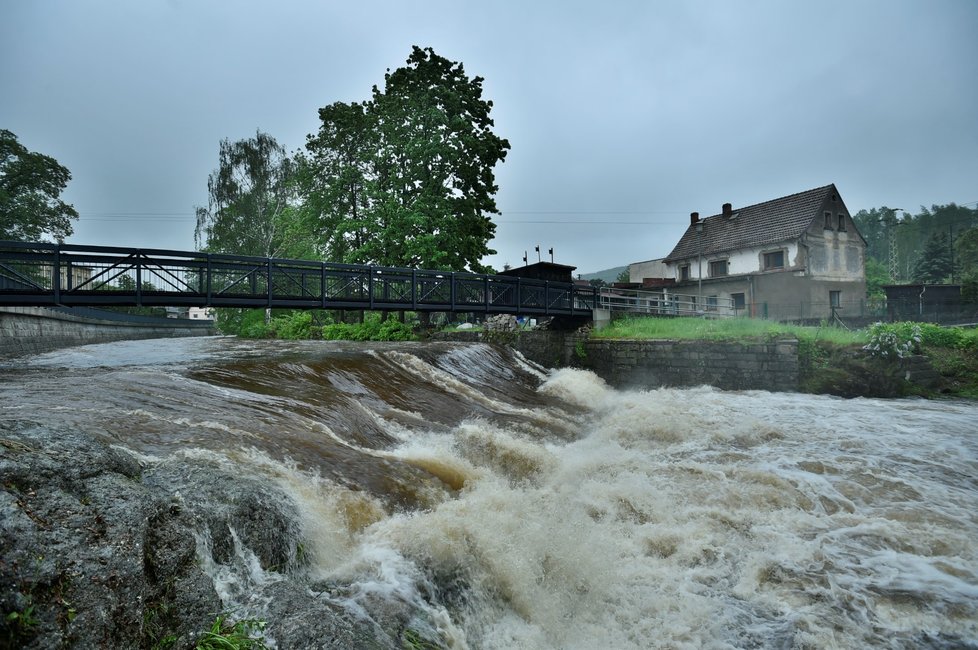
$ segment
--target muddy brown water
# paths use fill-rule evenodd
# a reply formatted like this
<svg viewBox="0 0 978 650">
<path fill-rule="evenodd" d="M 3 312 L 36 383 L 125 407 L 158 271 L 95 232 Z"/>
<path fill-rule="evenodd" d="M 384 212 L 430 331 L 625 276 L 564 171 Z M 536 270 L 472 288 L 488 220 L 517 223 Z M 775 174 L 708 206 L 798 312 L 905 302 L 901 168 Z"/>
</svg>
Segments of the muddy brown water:
<svg viewBox="0 0 978 650">
<path fill-rule="evenodd" d="M 48 427 L 84 430 L 131 451 L 147 462 L 176 455 L 217 459 L 286 491 L 296 503 L 311 562 L 310 579 L 348 585 L 338 603 L 365 616 L 368 600 L 391 599 L 416 605 L 446 648 L 509 648 L 974 647 L 978 642 L 978 404 L 954 401 L 840 399 L 787 393 L 727 392 L 706 388 L 630 392 L 613 390 L 588 371 L 546 371 L 507 351 L 474 344 L 254 342 L 217 338 L 127 342 L 83 347 L 7 362 L 0 369 L 0 419 L 37 421 Z M 244 597 L 234 583 L 248 580 L 250 594 L 277 576 L 250 565 L 248 576 L 208 564 L 225 605 L 260 617 L 262 600 Z"/>
</svg>

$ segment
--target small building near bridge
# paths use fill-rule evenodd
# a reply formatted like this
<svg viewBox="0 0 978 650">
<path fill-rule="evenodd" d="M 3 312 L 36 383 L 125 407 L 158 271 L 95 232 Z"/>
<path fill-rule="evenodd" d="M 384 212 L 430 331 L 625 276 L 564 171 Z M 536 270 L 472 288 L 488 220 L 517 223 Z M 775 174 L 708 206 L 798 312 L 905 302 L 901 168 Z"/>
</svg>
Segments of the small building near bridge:
<svg viewBox="0 0 978 650">
<path fill-rule="evenodd" d="M 512 268 L 506 271 L 502 271 L 499 275 L 537 280 L 566 283 L 569 284 L 574 283 L 573 274 L 577 267 L 547 262 L 538 262 L 538 263 Z"/>
</svg>

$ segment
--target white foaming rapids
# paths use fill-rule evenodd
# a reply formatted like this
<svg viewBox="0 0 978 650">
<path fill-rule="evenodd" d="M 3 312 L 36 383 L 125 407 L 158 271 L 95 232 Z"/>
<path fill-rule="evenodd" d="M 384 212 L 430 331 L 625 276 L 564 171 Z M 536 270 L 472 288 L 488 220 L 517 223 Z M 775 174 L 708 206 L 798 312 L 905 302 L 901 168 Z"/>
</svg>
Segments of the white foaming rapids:
<svg viewBox="0 0 978 650">
<path fill-rule="evenodd" d="M 570 443 L 534 442 L 483 423 L 466 423 L 428 449 L 433 456 L 476 468 L 459 494 L 426 511 L 387 517 L 365 530 L 364 543 L 389 548 L 434 574 L 465 575 L 468 601 L 451 611 L 472 646 L 492 648 L 807 647 L 859 647 L 892 644 L 947 647 L 978 638 L 978 548 L 978 491 L 972 478 L 978 468 L 973 405 L 841 400 L 789 394 L 727 393 L 708 389 L 617 392 L 584 371 L 557 371 L 540 390 L 593 409 L 579 439 Z M 532 480 L 512 480 L 519 466 L 533 467 Z M 409 453 L 423 453 L 421 441 Z"/>
</svg>

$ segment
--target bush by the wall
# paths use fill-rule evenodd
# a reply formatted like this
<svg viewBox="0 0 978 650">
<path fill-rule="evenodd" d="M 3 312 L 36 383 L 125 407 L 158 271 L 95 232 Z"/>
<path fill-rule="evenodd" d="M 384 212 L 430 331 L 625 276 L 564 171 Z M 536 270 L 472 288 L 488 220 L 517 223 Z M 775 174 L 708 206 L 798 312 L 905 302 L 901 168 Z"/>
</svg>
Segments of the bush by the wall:
<svg viewBox="0 0 978 650">
<path fill-rule="evenodd" d="M 355 324 L 339 323 L 322 326 L 321 337 L 327 340 L 382 341 L 403 341 L 412 340 L 416 338 L 410 325 L 400 323 L 393 315 L 385 321 L 381 321 L 379 314 L 367 314 L 363 323 Z"/>
</svg>

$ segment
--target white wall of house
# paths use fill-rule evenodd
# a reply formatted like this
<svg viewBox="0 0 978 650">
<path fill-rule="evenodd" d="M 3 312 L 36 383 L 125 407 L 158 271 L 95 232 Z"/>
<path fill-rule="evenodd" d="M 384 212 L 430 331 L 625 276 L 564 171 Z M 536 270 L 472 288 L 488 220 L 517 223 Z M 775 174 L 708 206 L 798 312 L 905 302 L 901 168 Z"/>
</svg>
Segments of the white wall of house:
<svg viewBox="0 0 978 650">
<path fill-rule="evenodd" d="M 640 283 L 645 278 L 667 278 L 674 277 L 674 272 L 664 263 L 662 258 L 629 264 L 628 269 L 630 282 Z"/>
<path fill-rule="evenodd" d="M 799 247 L 798 241 L 775 244 L 767 246 L 742 249 L 711 255 L 703 255 L 701 266 L 699 257 L 668 263 L 669 271 L 667 277 L 673 277 L 678 281 L 682 280 L 682 269 L 683 265 L 689 265 L 689 279 L 698 281 L 701 268 L 703 279 L 710 278 L 710 261 L 727 260 L 727 275 L 738 275 L 763 271 L 764 253 L 783 251 L 784 269 L 798 267 L 800 260 L 798 259 Z"/>
</svg>

